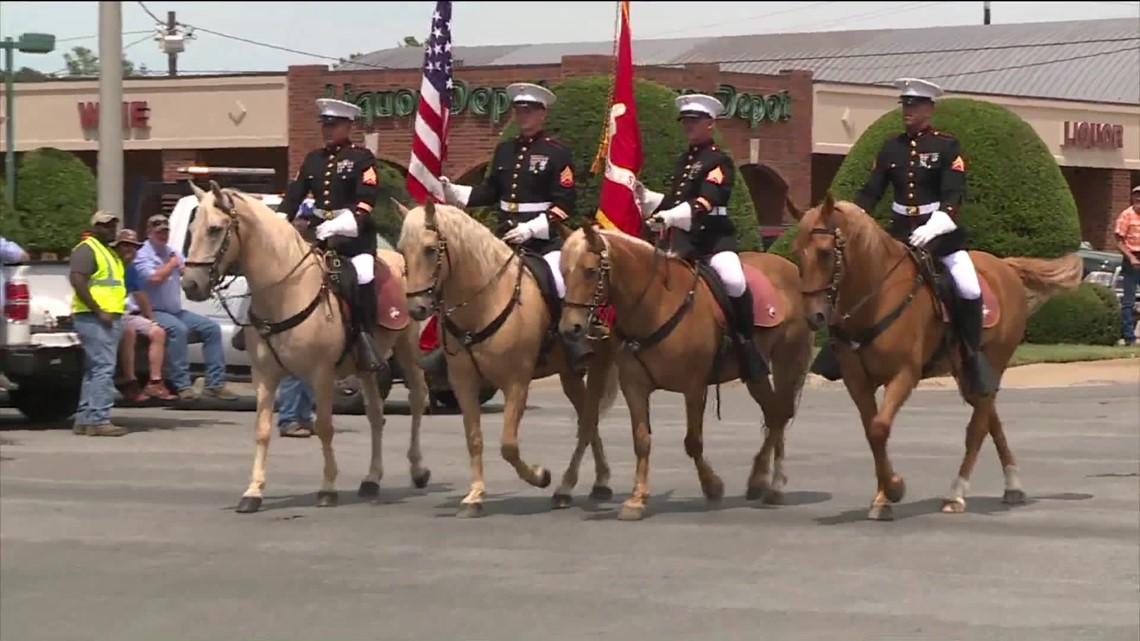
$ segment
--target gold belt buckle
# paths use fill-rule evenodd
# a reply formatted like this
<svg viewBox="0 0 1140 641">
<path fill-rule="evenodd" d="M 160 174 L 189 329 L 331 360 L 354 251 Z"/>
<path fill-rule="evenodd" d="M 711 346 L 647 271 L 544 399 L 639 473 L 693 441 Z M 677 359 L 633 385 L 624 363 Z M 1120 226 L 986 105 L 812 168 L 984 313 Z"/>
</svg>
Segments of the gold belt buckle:
<svg viewBox="0 0 1140 641">
<path fill-rule="evenodd" d="M 519 208 L 519 204 L 517 203 L 512 203 L 514 202 L 508 204 L 507 210 L 512 213 L 517 213 Z"/>
<path fill-rule="evenodd" d="M 911 206 L 907 208 L 908 214 L 908 215 L 913 216 L 918 215 L 919 211 L 919 207 L 915 206 Z"/>
</svg>

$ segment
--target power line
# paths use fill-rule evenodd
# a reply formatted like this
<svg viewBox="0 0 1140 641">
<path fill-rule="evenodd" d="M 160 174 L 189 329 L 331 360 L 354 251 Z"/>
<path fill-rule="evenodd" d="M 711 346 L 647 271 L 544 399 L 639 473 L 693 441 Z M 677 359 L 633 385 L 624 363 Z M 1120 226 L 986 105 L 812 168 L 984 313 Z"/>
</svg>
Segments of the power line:
<svg viewBox="0 0 1140 641">
<path fill-rule="evenodd" d="M 768 12 L 721 21 L 698 26 L 687 26 L 649 34 L 646 38 L 654 38 L 665 34 L 683 32 L 689 32 L 731 24 L 737 24 L 763 18 L 815 8 L 834 3 L 829 1 L 827 2 L 816 2 L 809 6 L 801 7 L 794 7 L 772 12 Z"/>
<path fill-rule="evenodd" d="M 914 2 L 907 5 L 895 6 L 876 9 L 870 11 L 841 17 L 820 22 L 809 23 L 805 25 L 796 25 L 789 28 L 796 29 L 808 29 L 817 30 L 821 28 L 847 22 L 856 19 L 863 19 L 879 17 L 883 17 L 900 14 L 922 8 L 926 8 L 945 3 L 946 2 Z"/>
<path fill-rule="evenodd" d="M 55 41 L 58 43 L 87 40 L 98 38 L 98 34 L 91 34 L 91 35 L 60 38 Z M 132 31 L 125 31 L 121 34 L 125 36 L 144 34 L 144 33 L 149 34 L 154 32 L 147 30 L 136 30 Z"/>
<path fill-rule="evenodd" d="M 145 13 L 155 21 L 155 23 L 161 25 L 165 22 L 161 20 L 146 6 L 146 4 L 140 0 L 136 3 L 142 8 Z"/>
<path fill-rule="evenodd" d="M 337 63 L 346 62 L 346 58 L 325 55 L 258 41 L 197 26 L 180 22 L 179 26 L 195 31 L 226 39 L 284 52 L 332 61 Z M 390 69 L 386 66 L 371 64 L 355 60 L 352 64 L 379 69 Z"/>
<path fill-rule="evenodd" d="M 965 71 L 949 74 L 926 76 L 927 78 L 938 79 L 952 78 L 1016 70 L 1069 62 L 1111 55 L 1124 52 L 1136 52 L 1133 46 L 1108 51 L 1067 57 L 1044 61 L 1040 61 L 986 69 Z M 884 81 L 876 84 L 885 84 Z"/>
</svg>

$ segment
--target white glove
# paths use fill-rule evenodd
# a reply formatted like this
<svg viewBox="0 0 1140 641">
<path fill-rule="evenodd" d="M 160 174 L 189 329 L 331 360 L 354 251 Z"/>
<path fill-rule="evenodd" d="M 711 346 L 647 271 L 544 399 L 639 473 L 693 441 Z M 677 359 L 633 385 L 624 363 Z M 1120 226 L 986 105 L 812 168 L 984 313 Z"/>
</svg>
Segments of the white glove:
<svg viewBox="0 0 1140 641">
<path fill-rule="evenodd" d="M 691 213 L 691 206 L 687 201 L 670 209 L 659 213 L 647 219 L 647 223 L 650 228 L 655 231 L 660 231 L 667 227 L 675 227 L 686 231 L 690 231 L 692 218 Z"/>
<path fill-rule="evenodd" d="M 319 240 L 325 240 L 334 235 L 343 236 L 353 238 L 357 237 L 358 233 L 357 221 L 353 212 L 347 209 L 340 209 L 335 217 L 318 225 L 315 231 L 316 238 Z"/>
<path fill-rule="evenodd" d="M 938 210 L 934 212 L 926 223 L 913 231 L 909 239 L 910 244 L 917 247 L 924 247 L 935 238 L 958 228 L 957 226 L 945 211 Z"/>
<path fill-rule="evenodd" d="M 473 188 L 469 186 L 453 184 L 445 175 L 440 178 L 446 203 L 455 206 L 462 207 L 466 206 Z"/>
<path fill-rule="evenodd" d="M 642 213 L 643 218 L 649 217 L 657 208 L 664 199 L 664 194 L 648 190 L 639 180 L 635 185 L 634 193 Z"/>
<path fill-rule="evenodd" d="M 514 244 L 521 244 L 535 237 L 542 239 L 549 239 L 549 222 L 545 214 L 542 214 L 531 220 L 517 225 L 504 234 L 503 241 Z"/>
</svg>

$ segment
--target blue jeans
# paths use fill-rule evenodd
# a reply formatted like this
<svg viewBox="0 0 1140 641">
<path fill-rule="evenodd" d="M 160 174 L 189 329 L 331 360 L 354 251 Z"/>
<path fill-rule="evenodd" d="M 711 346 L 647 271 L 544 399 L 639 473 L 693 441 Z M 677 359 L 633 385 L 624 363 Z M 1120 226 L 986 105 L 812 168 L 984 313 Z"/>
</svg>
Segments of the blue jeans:
<svg viewBox="0 0 1140 641">
<path fill-rule="evenodd" d="M 278 387 L 275 406 L 279 414 L 277 427 L 281 428 L 290 423 L 298 423 L 311 427 L 313 423 L 313 406 L 315 401 L 312 389 L 301 380 L 292 376 L 286 376 L 281 381 Z"/>
<path fill-rule="evenodd" d="M 206 378 L 205 387 L 212 389 L 222 388 L 226 381 L 226 375 L 224 355 L 219 325 L 213 320 L 186 310 L 182 310 L 176 314 L 154 310 L 154 320 L 167 332 L 166 357 L 164 368 L 164 376 L 170 380 L 177 392 L 191 387 L 188 357 L 188 336 L 190 331 L 196 331 L 202 339 Z"/>
<path fill-rule="evenodd" d="M 1132 342 L 1136 340 L 1135 329 L 1135 319 L 1133 313 L 1133 309 L 1140 280 L 1140 268 L 1134 267 L 1126 256 L 1122 262 L 1121 273 L 1123 284 L 1123 292 L 1121 302 L 1121 336 L 1127 342 Z"/>
<path fill-rule="evenodd" d="M 121 335 L 121 318 L 116 315 L 110 327 L 103 325 L 95 314 L 90 312 L 80 312 L 73 315 L 74 326 L 85 352 L 85 363 L 81 386 L 80 400 L 75 421 L 77 425 L 102 425 L 110 422 L 110 414 L 115 398 L 114 376 L 118 348 Z"/>
</svg>

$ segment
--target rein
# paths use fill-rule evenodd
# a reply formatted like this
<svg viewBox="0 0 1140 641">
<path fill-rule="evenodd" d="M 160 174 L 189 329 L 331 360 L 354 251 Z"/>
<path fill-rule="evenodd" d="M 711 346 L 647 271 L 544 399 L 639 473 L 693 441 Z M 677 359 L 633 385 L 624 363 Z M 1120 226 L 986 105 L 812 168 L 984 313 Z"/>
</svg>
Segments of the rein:
<svg viewBox="0 0 1140 641">
<path fill-rule="evenodd" d="M 472 348 L 493 336 L 503 325 L 521 301 L 521 284 L 525 267 L 518 250 L 512 250 L 511 256 L 499 267 L 488 282 L 461 302 L 449 308 L 444 298 L 441 277 L 445 259 L 449 275 L 452 269 L 452 264 L 448 242 L 436 224 L 432 223 L 424 228 L 436 234 L 436 263 L 433 270 L 431 283 L 428 287 L 407 292 L 406 297 L 411 298 L 427 295 L 431 297 L 435 313 L 441 318 L 440 344 L 445 354 L 453 356 L 460 352 L 448 352 L 447 343 L 448 333 L 461 340 L 461 347 L 466 351 L 480 377 L 485 378 L 474 355 Z M 511 298 L 498 315 L 479 331 L 469 331 L 459 326 L 450 316 L 477 300 L 504 276 L 512 262 L 517 262 L 518 266 Z"/>
<path fill-rule="evenodd" d="M 921 269 L 917 269 L 910 291 L 896 307 L 869 327 L 853 332 L 845 331 L 840 325 L 849 321 L 859 309 L 879 295 L 889 276 L 909 257 L 919 261 L 908 247 L 906 252 L 890 268 L 878 284 L 835 321 L 828 324 L 829 336 L 838 343 L 843 344 L 858 354 L 900 317 L 905 308 L 913 301 L 925 282 Z M 831 236 L 834 240 L 834 251 L 835 255 L 829 283 L 821 288 L 800 290 L 802 295 L 809 296 L 825 293 L 830 307 L 838 311 L 839 287 L 847 271 L 847 263 L 845 251 L 846 240 L 840 229 L 833 226 L 826 228 L 815 228 L 810 231 L 811 235 Z"/>
</svg>

